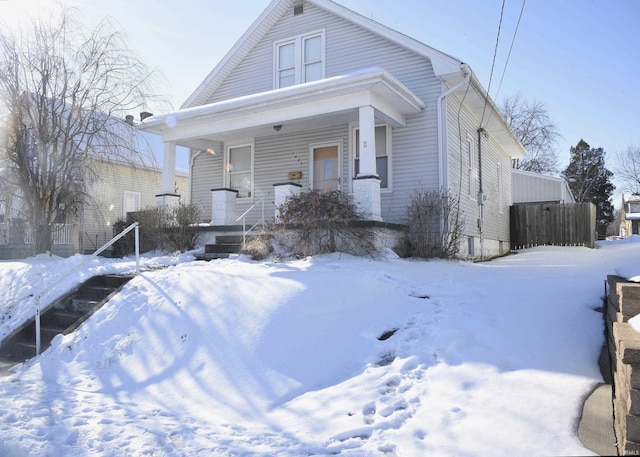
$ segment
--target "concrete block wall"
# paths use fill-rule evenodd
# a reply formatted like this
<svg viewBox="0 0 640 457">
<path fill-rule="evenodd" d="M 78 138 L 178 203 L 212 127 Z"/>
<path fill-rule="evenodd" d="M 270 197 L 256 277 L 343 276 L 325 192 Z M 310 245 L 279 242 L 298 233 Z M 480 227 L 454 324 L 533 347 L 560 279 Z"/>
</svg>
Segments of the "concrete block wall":
<svg viewBox="0 0 640 457">
<path fill-rule="evenodd" d="M 619 455 L 640 455 L 640 333 L 633 329 L 627 321 L 640 313 L 640 283 L 632 283 L 619 276 L 607 276 L 608 290 L 605 313 L 605 327 L 606 343 L 611 363 L 611 371 L 613 398 L 614 429 Z"/>
</svg>

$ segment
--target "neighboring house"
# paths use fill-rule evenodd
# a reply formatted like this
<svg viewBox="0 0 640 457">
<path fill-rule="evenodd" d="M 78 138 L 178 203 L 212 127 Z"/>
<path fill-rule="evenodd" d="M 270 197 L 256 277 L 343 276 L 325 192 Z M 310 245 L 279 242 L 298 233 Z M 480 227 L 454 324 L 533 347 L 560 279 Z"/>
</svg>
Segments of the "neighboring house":
<svg viewBox="0 0 640 457">
<path fill-rule="evenodd" d="M 240 214 L 257 205 L 247 216 L 249 222 L 259 221 L 263 202 L 270 217 L 288 194 L 311 189 L 337 189 L 352 194 L 355 202 L 368 219 L 379 223 L 406 224 L 408 206 L 416 190 L 448 189 L 459 198 L 465 221 L 462 255 L 472 258 L 499 255 L 509 251 L 509 208 L 512 196 L 511 158 L 522 158 L 526 153 L 467 64 L 328 0 L 274 0 L 188 99 L 179 110 L 150 117 L 141 122 L 138 128 L 161 135 L 165 145 L 163 192 L 165 205 L 179 197 L 172 190 L 176 145 L 191 148 L 191 175 L 190 200 L 204 209 L 204 221 L 216 227 L 234 224 Z"/>
<path fill-rule="evenodd" d="M 575 199 L 571 191 L 567 182 L 563 178 L 544 175 L 537 173 L 512 169 L 513 204 L 522 203 L 575 203 Z"/>
<path fill-rule="evenodd" d="M 627 193 L 622 196 L 621 218 L 620 227 L 620 237 L 625 238 L 634 235 L 640 235 L 640 194 L 632 193 Z"/>
<path fill-rule="evenodd" d="M 114 236 L 113 225 L 118 219 L 126 218 L 127 213 L 154 206 L 157 202 L 156 197 L 161 187 L 162 172 L 159 168 L 146 166 L 139 164 L 134 167 L 130 164 L 115 160 L 96 162 L 92 167 L 96 176 L 87 187 L 87 198 L 61 213 L 54 226 L 52 254 L 67 256 L 77 253 L 90 253 L 101 247 Z M 0 195 L 0 259 L 20 258 L 33 255 L 33 236 L 25 214 L 18 189 Z M 189 188 L 187 172 L 176 172 L 174 179 L 174 192 L 181 192 Z M 140 147 L 153 147 L 153 135 L 137 132 L 147 138 L 144 142 L 140 141 Z M 189 200 L 186 193 L 183 201 Z"/>
</svg>

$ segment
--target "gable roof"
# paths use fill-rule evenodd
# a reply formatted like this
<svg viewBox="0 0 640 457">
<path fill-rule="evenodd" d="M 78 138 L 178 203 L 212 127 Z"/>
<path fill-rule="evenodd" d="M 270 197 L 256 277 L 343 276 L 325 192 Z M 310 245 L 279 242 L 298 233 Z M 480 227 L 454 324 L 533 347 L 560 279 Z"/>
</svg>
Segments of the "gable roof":
<svg viewBox="0 0 640 457">
<path fill-rule="evenodd" d="M 226 78 L 285 13 L 293 8 L 297 0 L 273 0 L 212 71 L 184 103 L 180 108 L 188 108 L 206 103 L 208 97 L 216 91 Z M 398 45 L 406 48 L 430 60 L 436 76 L 455 75 L 459 77 L 462 61 L 435 49 L 412 38 L 353 11 L 330 0 L 305 0 L 305 1 L 385 38 Z"/>
<path fill-rule="evenodd" d="M 474 113 L 483 118 L 487 105 L 490 111 L 484 128 L 501 143 L 514 145 L 509 155 L 519 158 L 526 157 L 526 151 L 502 116 L 500 111 L 468 65 L 462 61 L 395 30 L 357 13 L 330 0 L 303 0 L 306 2 L 340 17 L 415 53 L 429 60 L 436 76 L 448 87 L 452 87 L 463 81 L 469 71 L 471 72 L 469 84 L 472 90 L 467 92 L 465 85 L 460 85 L 456 91 L 457 95 L 464 99 Z M 225 80 L 278 21 L 301 0 L 273 0 L 192 94 L 182 105 L 181 109 L 204 105 Z"/>
</svg>

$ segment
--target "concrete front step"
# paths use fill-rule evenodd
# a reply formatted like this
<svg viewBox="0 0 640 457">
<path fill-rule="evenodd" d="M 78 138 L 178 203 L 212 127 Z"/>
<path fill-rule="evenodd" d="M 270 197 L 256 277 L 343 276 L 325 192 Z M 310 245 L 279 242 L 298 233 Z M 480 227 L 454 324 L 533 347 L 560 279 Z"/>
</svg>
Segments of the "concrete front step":
<svg viewBox="0 0 640 457">
<path fill-rule="evenodd" d="M 122 287 L 129 280 L 134 276 L 122 276 L 108 275 L 91 278 L 76 289 L 67 294 L 50 307 L 42 311 L 40 327 L 41 333 L 41 350 L 44 351 L 49 345 L 52 339 L 58 334 L 67 334 L 72 332 L 87 319 Z M 23 361 L 35 356 L 35 321 L 32 319 L 23 326 L 17 329 L 3 341 L 0 347 L 0 361 L 4 359 L 14 362 Z"/>
<path fill-rule="evenodd" d="M 242 246 L 241 244 L 210 244 L 205 246 L 205 253 L 208 254 L 222 253 L 227 254 L 236 254 L 241 252 Z"/>
</svg>

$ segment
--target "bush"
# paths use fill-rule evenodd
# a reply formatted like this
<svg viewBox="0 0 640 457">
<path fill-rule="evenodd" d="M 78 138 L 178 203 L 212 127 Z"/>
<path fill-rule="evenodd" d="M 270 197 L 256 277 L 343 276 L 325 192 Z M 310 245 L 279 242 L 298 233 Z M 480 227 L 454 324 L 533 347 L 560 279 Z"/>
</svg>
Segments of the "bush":
<svg viewBox="0 0 640 457">
<path fill-rule="evenodd" d="M 460 250 L 462 238 L 462 231 L 464 223 L 459 205 L 459 198 L 454 196 L 448 191 L 431 191 L 419 190 L 414 195 L 408 208 L 407 227 L 407 237 L 409 254 L 414 257 L 431 258 L 443 258 L 452 259 L 458 257 Z"/>
<path fill-rule="evenodd" d="M 364 219 L 357 209 L 350 196 L 340 191 L 323 191 L 313 190 L 293 196 L 289 196 L 279 208 L 278 226 L 273 230 L 273 239 L 274 251 L 279 255 L 286 257 L 296 256 L 301 257 L 332 252 L 342 252 L 358 255 L 367 255 L 376 251 L 376 230 L 360 224 Z"/>
<path fill-rule="evenodd" d="M 114 223 L 113 229 L 114 237 L 135 221 L 139 223 L 139 231 L 140 253 L 156 250 L 160 250 L 173 252 L 177 251 L 182 252 L 190 250 L 196 246 L 198 235 L 196 225 L 200 216 L 200 208 L 192 204 L 179 203 L 178 205 L 170 207 L 155 207 L 128 214 L 127 220 L 120 219 Z M 118 258 L 135 252 L 135 244 L 134 233 L 131 232 L 114 244 L 114 253 Z"/>
</svg>

